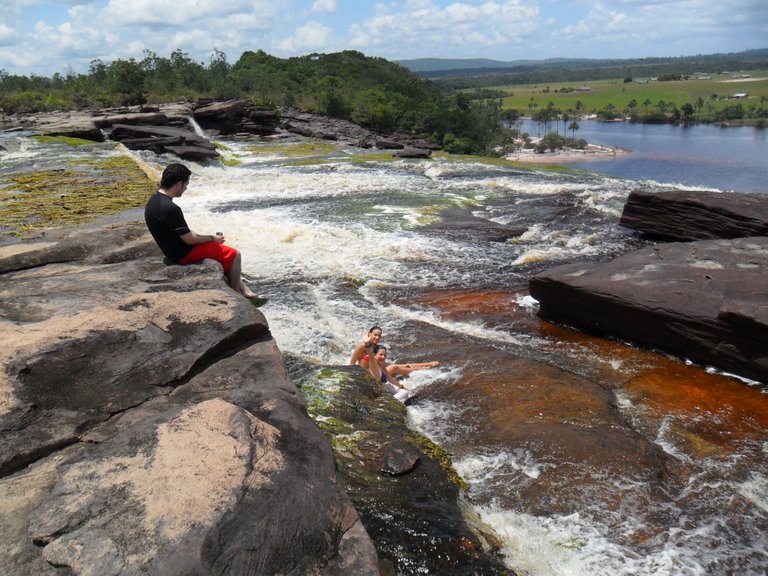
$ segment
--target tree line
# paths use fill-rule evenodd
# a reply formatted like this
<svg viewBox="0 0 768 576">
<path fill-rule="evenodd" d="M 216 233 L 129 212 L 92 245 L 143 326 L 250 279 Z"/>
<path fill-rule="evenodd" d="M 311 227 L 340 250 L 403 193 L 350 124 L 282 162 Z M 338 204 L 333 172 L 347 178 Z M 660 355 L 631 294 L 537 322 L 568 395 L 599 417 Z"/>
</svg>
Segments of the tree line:
<svg viewBox="0 0 768 576">
<path fill-rule="evenodd" d="M 567 121 L 591 112 L 604 121 L 619 120 L 627 120 L 634 123 L 662 124 L 716 123 L 749 120 L 758 127 L 764 127 L 768 119 L 768 97 L 762 95 L 760 99 L 743 103 L 737 100 L 730 100 L 714 94 L 707 98 L 698 97 L 692 102 L 686 102 L 681 105 L 661 99 L 655 102 L 647 98 L 640 102 L 636 99 L 630 99 L 622 108 L 610 103 L 599 109 L 587 110 L 585 105 L 580 101 L 576 101 L 574 108 L 561 109 L 551 101 L 544 107 L 539 107 L 532 97 L 528 107 L 531 118 L 546 125 L 557 120 Z M 514 120 L 521 114 L 516 110 L 504 110 L 505 117 Z"/>
<path fill-rule="evenodd" d="M 445 95 L 431 82 L 420 78 L 402 66 L 381 58 L 368 57 L 356 51 L 309 55 L 284 59 L 275 57 L 262 51 L 246 51 L 232 64 L 224 53 L 215 49 L 207 62 L 198 62 L 179 49 L 164 57 L 145 50 L 143 59 L 92 60 L 87 73 L 55 74 L 51 77 L 11 75 L 0 69 L 0 109 L 8 114 L 149 104 L 179 100 L 246 98 L 257 104 L 276 108 L 286 106 L 349 120 L 379 132 L 407 131 L 426 137 L 454 153 L 488 153 L 510 138 L 501 121 L 501 100 L 472 100 L 462 94 Z"/>
<path fill-rule="evenodd" d="M 737 53 L 702 55 L 679 57 L 653 57 L 637 59 L 555 59 L 512 65 L 506 68 L 466 69 L 455 69 L 419 72 L 420 76 L 431 79 L 438 87 L 445 91 L 476 89 L 499 86 L 606 80 L 627 77 L 658 77 L 668 74 L 689 75 L 706 70 L 768 70 L 768 49 L 756 49 Z"/>
</svg>

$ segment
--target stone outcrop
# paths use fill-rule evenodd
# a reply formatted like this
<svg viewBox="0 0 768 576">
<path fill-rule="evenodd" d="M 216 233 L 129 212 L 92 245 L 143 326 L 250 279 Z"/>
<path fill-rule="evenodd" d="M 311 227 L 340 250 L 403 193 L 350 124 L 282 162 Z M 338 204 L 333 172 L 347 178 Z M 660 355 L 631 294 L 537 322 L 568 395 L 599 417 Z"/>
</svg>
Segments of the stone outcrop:
<svg viewBox="0 0 768 576">
<path fill-rule="evenodd" d="M 189 127 L 188 118 L 192 115 L 193 106 L 185 102 L 174 102 L 155 107 L 137 106 L 61 112 L 45 112 L 23 115 L 8 119 L 10 124 L 21 128 L 39 132 L 45 135 L 74 137 L 100 142 L 105 140 L 105 131 L 117 124 Z"/>
<path fill-rule="evenodd" d="M 389 135 L 385 137 L 349 121 L 306 112 L 291 108 L 280 108 L 280 128 L 286 131 L 308 137 L 337 141 L 361 148 L 375 148 L 399 150 L 410 149 L 412 154 L 418 154 L 402 157 L 428 157 L 430 152 L 440 147 L 417 136 L 398 132 Z"/>
<path fill-rule="evenodd" d="M 768 236 L 768 195 L 722 192 L 671 190 L 653 192 L 640 189 L 632 192 L 627 199 L 619 225 L 638 231 L 651 238 L 665 240 L 678 241 L 755 236 Z"/>
<path fill-rule="evenodd" d="M 499 539 L 478 519 L 465 516 L 460 499 L 460 482 L 447 454 L 427 439 L 405 427 L 405 406 L 359 366 L 314 366 L 289 354 L 285 364 L 294 381 L 309 400 L 309 412 L 333 443 L 339 469 L 348 493 L 376 546 L 386 574 L 481 574 L 487 576 L 515 576 L 491 551 L 498 549 Z"/>
<path fill-rule="evenodd" d="M 256 134 L 272 134 L 276 130 L 279 120 L 277 111 L 271 108 L 257 106 L 244 99 L 233 99 L 235 100 L 218 101 L 208 100 L 198 102 L 193 114 L 195 119 L 203 129 L 212 130 L 221 134 L 251 133 Z"/>
<path fill-rule="evenodd" d="M 428 224 L 428 229 L 442 236 L 460 241 L 480 241 L 502 242 L 519 237 L 529 229 L 525 226 L 511 227 L 477 215 L 472 209 L 456 206 L 452 206 L 441 211 L 439 222 Z"/>
<path fill-rule="evenodd" d="M 36 131 L 44 135 L 73 137 L 100 142 L 108 139 L 120 142 L 132 149 L 150 150 L 157 153 L 170 153 L 188 160 L 202 160 L 219 156 L 214 144 L 200 134 L 191 119 L 211 134 L 233 135 L 237 134 L 272 135 L 280 130 L 308 137 L 336 141 L 357 147 L 399 150 L 395 155 L 404 158 L 427 158 L 440 147 L 416 135 L 399 132 L 384 136 L 349 121 L 324 116 L 286 107 L 279 110 L 258 106 L 245 99 L 235 99 L 219 101 L 208 99 L 195 103 L 183 101 L 154 106 L 139 106 L 65 112 L 38 113 L 0 119 L 12 128 Z"/>
<path fill-rule="evenodd" d="M 226 285 L 219 264 L 208 261 L 198 266 L 164 267 L 142 224 L 84 231 L 43 242 L 0 246 L 2 305 L 0 309 L 2 372 L 0 376 L 0 573 L 7 574 L 378 574 L 376 550 L 340 482 L 330 444 L 307 415 L 305 401 L 288 376 L 263 314 Z"/>
<path fill-rule="evenodd" d="M 333 118 L 289 108 L 280 108 L 280 128 L 286 131 L 308 137 L 337 141 L 364 148 L 371 148 L 379 138 L 376 134 L 354 123 L 341 119 Z"/>
<path fill-rule="evenodd" d="M 149 150 L 158 154 L 171 153 L 181 158 L 192 160 L 199 160 L 218 157 L 219 154 L 214 143 L 189 129 L 163 126 L 154 126 L 117 124 L 111 127 L 110 139 L 121 143 L 130 149 Z"/>
<path fill-rule="evenodd" d="M 572 325 L 591 333 L 625 339 L 668 352 L 704 365 L 713 366 L 757 381 L 768 382 L 768 278 L 768 237 L 752 237 L 729 240 L 703 240 L 687 243 L 667 243 L 645 248 L 603 264 L 570 264 L 549 270 L 532 278 L 529 285 L 531 295 L 540 302 L 540 317 Z"/>
</svg>

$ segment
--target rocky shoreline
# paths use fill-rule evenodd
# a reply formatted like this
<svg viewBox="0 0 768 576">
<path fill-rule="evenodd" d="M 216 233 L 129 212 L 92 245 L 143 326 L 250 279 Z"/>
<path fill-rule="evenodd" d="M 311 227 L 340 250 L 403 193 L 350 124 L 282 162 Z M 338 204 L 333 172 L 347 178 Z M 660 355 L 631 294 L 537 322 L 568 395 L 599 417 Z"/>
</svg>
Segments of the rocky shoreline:
<svg viewBox="0 0 768 576">
<path fill-rule="evenodd" d="M 425 158 L 439 147 L 417 136 L 398 132 L 386 135 L 378 134 L 351 122 L 310 113 L 291 108 L 272 109 L 255 105 L 244 99 L 222 101 L 207 100 L 195 102 L 181 101 L 153 106 L 142 106 L 63 112 L 40 113 L 0 117 L 0 126 L 6 131 L 26 130 L 42 135 L 71 137 L 100 142 L 107 139 L 118 142 L 133 150 L 148 150 L 158 154 L 169 153 L 184 159 L 196 161 L 219 157 L 219 153 L 209 137 L 220 135 L 237 136 L 278 136 L 284 133 L 336 141 L 358 147 L 391 150 L 396 157 Z"/>
<path fill-rule="evenodd" d="M 458 505 L 459 486 L 431 444 L 406 428 L 403 408 L 360 368 L 312 366 L 293 359 L 290 372 L 261 312 L 227 286 L 218 263 L 167 267 L 143 224 L 130 222 L 51 232 L 43 239 L 0 246 L 0 320 L 4 335 L 0 349 L 5 369 L 0 376 L 0 423 L 4 436 L 0 451 L 0 573 L 13 574 L 394 574 L 404 553 L 433 568 L 450 558 L 456 573 L 510 574 L 491 553 L 490 539 L 464 521 Z M 338 467 L 331 441 L 339 429 L 320 429 L 308 414 L 307 375 L 325 371 L 345 378 L 344 407 L 377 404 L 391 413 L 358 449 L 346 442 L 347 453 L 364 449 L 366 464 Z M 411 523 L 451 520 L 451 530 L 440 539 L 440 555 L 427 554 L 435 543 L 435 533 L 393 534 L 379 526 L 373 540 L 355 507 L 361 504 L 370 520 L 383 511 L 416 510 L 425 490 L 442 514 L 427 520 L 409 512 Z M 362 432 L 378 426 L 375 421 L 346 423 Z M 366 480 L 354 489 L 355 505 L 347 494 L 355 478 Z M 304 382 L 300 392 L 293 380 Z"/>
</svg>

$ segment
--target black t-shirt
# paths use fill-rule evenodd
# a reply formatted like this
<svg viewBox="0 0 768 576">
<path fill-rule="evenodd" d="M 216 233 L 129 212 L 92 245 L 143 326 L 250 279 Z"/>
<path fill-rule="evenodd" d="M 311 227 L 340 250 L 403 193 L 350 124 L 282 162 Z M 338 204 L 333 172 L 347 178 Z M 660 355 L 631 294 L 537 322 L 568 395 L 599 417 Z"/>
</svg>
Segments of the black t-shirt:
<svg viewBox="0 0 768 576">
<path fill-rule="evenodd" d="M 159 247 L 168 259 L 175 262 L 181 261 L 193 248 L 179 237 L 190 231 L 182 212 L 181 208 L 176 205 L 170 197 L 159 192 L 155 192 L 148 201 L 145 207 L 145 221 L 150 232 Z"/>
</svg>

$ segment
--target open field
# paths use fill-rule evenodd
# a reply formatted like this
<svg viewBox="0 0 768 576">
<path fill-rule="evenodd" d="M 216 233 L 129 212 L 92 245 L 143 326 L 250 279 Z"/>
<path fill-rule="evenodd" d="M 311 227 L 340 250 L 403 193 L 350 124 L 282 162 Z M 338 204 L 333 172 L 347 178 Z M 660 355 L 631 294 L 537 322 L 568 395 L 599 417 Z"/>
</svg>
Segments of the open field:
<svg viewBox="0 0 768 576">
<path fill-rule="evenodd" d="M 697 80 L 692 76 L 690 80 L 660 82 L 656 81 L 625 83 L 620 79 L 589 82 L 578 82 L 529 85 L 497 86 L 492 88 L 510 94 L 503 99 L 503 109 L 516 109 L 526 116 L 531 111 L 530 104 L 535 102 L 537 110 L 546 107 L 550 102 L 563 111 L 576 110 L 578 101 L 583 104 L 583 113 L 591 113 L 603 109 L 611 103 L 618 111 L 626 109 L 629 102 L 634 99 L 640 112 L 644 111 L 643 101 L 651 101 L 650 109 L 662 100 L 668 104 L 673 103 L 679 107 L 686 103 L 694 104 L 699 97 L 714 110 L 738 101 L 726 99 L 736 93 L 747 92 L 749 97 L 739 101 L 746 107 L 753 104 L 766 106 L 760 99 L 768 100 L 768 71 L 753 71 L 750 78 L 737 79 L 728 74 L 712 74 L 710 80 Z M 562 88 L 573 88 L 572 92 L 563 92 Z M 591 90 L 578 90 L 587 85 Z"/>
</svg>

